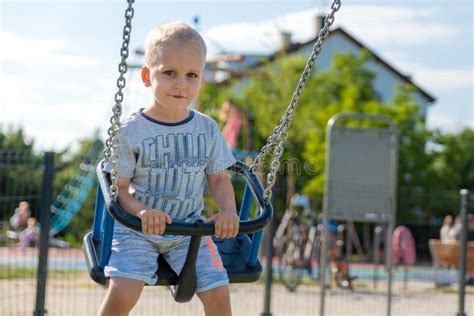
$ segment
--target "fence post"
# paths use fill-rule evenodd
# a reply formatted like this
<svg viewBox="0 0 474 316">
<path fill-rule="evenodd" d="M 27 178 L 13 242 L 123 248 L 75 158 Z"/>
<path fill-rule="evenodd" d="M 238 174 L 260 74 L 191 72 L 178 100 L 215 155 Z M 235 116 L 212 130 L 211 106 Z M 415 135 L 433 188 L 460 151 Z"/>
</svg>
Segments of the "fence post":
<svg viewBox="0 0 474 316">
<path fill-rule="evenodd" d="M 265 278 L 265 282 L 264 305 L 264 310 L 261 314 L 261 316 L 272 316 L 271 309 L 271 294 L 273 278 L 273 272 L 272 261 L 274 253 L 273 248 L 273 240 L 275 229 L 274 230 L 275 223 L 274 225 L 274 218 L 267 227 L 266 230 L 267 237 L 266 240 L 266 257 Z"/>
<path fill-rule="evenodd" d="M 467 211 L 469 195 L 469 191 L 467 189 L 463 189 L 460 191 L 461 199 L 461 204 L 460 213 L 462 224 L 460 244 L 460 253 L 459 264 L 460 262 L 459 271 L 459 280 L 458 309 L 457 316 L 466 316 L 465 309 L 465 290 L 466 266 L 467 238 Z"/>
<path fill-rule="evenodd" d="M 34 316 L 44 316 L 46 312 L 45 307 L 46 286 L 47 276 L 47 267 L 48 257 L 49 239 L 50 217 L 50 209 L 52 200 L 53 188 L 54 164 L 54 152 L 46 152 L 44 158 L 44 169 L 41 192 L 41 199 L 39 219 L 40 225 L 40 237 L 38 261 L 37 274 L 36 301 L 35 309 L 33 313 Z"/>
</svg>

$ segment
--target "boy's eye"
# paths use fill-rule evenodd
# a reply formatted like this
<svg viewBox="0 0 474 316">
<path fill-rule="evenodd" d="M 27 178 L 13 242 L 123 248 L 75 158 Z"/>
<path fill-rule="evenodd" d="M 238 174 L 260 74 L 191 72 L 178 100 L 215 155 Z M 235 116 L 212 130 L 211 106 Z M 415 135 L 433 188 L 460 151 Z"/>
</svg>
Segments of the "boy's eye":
<svg viewBox="0 0 474 316">
<path fill-rule="evenodd" d="M 176 73 L 172 70 L 166 70 L 168 71 L 164 71 L 164 74 L 168 76 L 172 76 Z"/>
<path fill-rule="evenodd" d="M 194 73 L 189 73 L 186 75 L 190 78 L 198 78 L 198 74 Z"/>
</svg>

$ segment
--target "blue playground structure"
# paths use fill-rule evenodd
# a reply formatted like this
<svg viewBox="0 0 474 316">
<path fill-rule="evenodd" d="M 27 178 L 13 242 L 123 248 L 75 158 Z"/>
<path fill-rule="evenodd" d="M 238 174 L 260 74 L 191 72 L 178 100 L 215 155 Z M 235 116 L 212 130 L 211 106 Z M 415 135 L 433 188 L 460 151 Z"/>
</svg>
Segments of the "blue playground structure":
<svg viewBox="0 0 474 316">
<path fill-rule="evenodd" d="M 71 221 L 77 213 L 88 196 L 95 182 L 95 173 L 98 160 L 102 149 L 101 141 L 96 140 L 89 151 L 84 158 L 73 177 L 69 179 L 69 180 L 60 193 L 53 202 L 51 206 L 51 210 L 52 214 L 49 234 L 51 237 L 62 231 Z"/>
</svg>

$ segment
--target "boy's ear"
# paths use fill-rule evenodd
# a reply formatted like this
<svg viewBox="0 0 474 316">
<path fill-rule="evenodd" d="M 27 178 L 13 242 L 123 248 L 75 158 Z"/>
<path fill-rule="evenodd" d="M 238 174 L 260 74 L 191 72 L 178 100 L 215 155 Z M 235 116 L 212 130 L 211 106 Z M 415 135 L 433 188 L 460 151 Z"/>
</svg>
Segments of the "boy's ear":
<svg viewBox="0 0 474 316">
<path fill-rule="evenodd" d="M 148 67 L 144 66 L 142 66 L 141 70 L 141 74 L 142 82 L 144 83 L 145 87 L 150 87 L 151 85 L 150 75 L 150 71 Z"/>
</svg>

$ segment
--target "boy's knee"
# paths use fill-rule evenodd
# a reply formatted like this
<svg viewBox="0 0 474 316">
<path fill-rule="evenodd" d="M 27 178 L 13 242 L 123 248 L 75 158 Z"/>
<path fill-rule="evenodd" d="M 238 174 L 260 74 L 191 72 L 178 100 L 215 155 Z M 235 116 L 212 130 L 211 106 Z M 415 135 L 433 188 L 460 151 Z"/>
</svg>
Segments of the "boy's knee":
<svg viewBox="0 0 474 316">
<path fill-rule="evenodd" d="M 107 296 L 102 305 L 98 314 L 99 316 L 118 315 L 127 315 L 135 305 L 137 303 L 137 299 L 132 296 L 128 296 L 124 293 L 115 293 L 111 295 L 107 295 Z"/>
<path fill-rule="evenodd" d="M 197 294 L 200 299 L 205 307 L 206 315 L 230 315 L 230 297 L 229 290 L 228 286 L 222 286 L 217 288 L 212 289 L 198 293 Z"/>
<path fill-rule="evenodd" d="M 222 286 L 215 288 L 211 289 L 198 293 L 198 295 L 204 296 L 207 298 L 212 299 L 225 298 L 229 296 L 229 291 L 228 286 Z"/>
<path fill-rule="evenodd" d="M 111 281 L 109 285 L 108 291 L 99 311 L 99 316 L 112 315 L 128 315 L 128 314 L 138 301 L 141 291 L 143 287 L 143 283 L 137 281 L 124 279 L 117 279 Z"/>
</svg>

